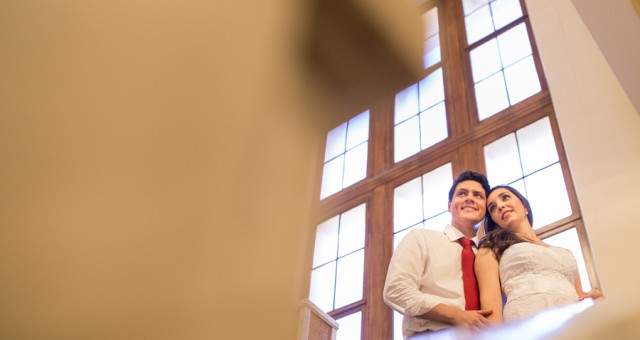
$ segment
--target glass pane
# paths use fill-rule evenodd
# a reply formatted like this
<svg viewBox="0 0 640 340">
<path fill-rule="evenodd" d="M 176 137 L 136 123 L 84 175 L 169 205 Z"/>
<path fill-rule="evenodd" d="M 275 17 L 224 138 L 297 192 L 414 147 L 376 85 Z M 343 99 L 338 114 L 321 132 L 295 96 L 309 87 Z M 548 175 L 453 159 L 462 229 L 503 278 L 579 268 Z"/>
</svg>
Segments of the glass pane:
<svg viewBox="0 0 640 340">
<path fill-rule="evenodd" d="M 482 81 L 475 85 L 475 92 L 479 118 L 481 120 L 485 119 L 508 107 L 509 103 L 505 86 L 504 79 L 502 72 L 500 72 Z"/>
<path fill-rule="evenodd" d="M 424 205 L 424 215 L 426 219 L 448 210 L 448 193 L 453 182 L 452 175 L 452 168 L 451 163 L 448 163 L 423 175 L 423 189 L 424 195 L 423 199 Z"/>
<path fill-rule="evenodd" d="M 336 282 L 335 305 L 336 309 L 357 301 L 361 300 L 363 295 L 363 282 L 364 260 L 364 250 L 361 250 L 344 257 L 338 260 L 338 264 Z"/>
<path fill-rule="evenodd" d="M 444 100 L 444 92 L 443 79 L 442 68 L 440 68 L 421 80 L 419 84 L 419 93 L 420 111 L 423 111 L 440 102 Z"/>
<path fill-rule="evenodd" d="M 408 233 L 413 230 L 417 229 L 421 229 L 423 228 L 423 224 L 422 222 L 410 227 L 395 234 L 394 235 L 394 245 L 393 249 L 396 250 L 397 246 Z"/>
<path fill-rule="evenodd" d="M 463 0 L 463 4 L 464 12 L 465 16 L 474 11 L 482 6 L 487 4 L 489 0 Z"/>
<path fill-rule="evenodd" d="M 548 165 L 555 163 L 559 160 L 554 139 L 552 133 L 549 118 L 546 117 L 521 129 L 516 132 L 520 153 L 523 171 L 525 176 Z"/>
<path fill-rule="evenodd" d="M 335 260 L 337 256 L 339 222 L 339 216 L 335 216 L 317 226 L 314 253 L 313 266 L 314 268 L 331 261 Z"/>
<path fill-rule="evenodd" d="M 339 249 L 338 256 L 341 257 L 358 249 L 364 248 L 365 242 L 365 221 L 366 205 L 362 204 L 342 214 L 341 213 L 339 239 Z"/>
<path fill-rule="evenodd" d="M 403 317 L 404 316 L 396 311 L 393 311 L 393 340 L 403 340 L 402 327 Z"/>
<path fill-rule="evenodd" d="M 424 223 L 424 228 L 427 229 L 439 231 L 443 231 L 446 225 L 450 223 L 451 221 L 451 216 L 450 212 L 447 211 L 443 213 L 426 220 Z"/>
<path fill-rule="evenodd" d="M 335 276 L 336 262 L 333 261 L 312 271 L 311 275 L 310 294 L 309 299 L 319 307 L 323 311 L 328 312 L 334 309 L 333 306 L 334 292 Z"/>
<path fill-rule="evenodd" d="M 515 134 L 511 133 L 489 144 L 484 147 L 485 163 L 487 172 L 487 176 L 492 186 L 509 183 L 523 176 L 520 163 Z"/>
<path fill-rule="evenodd" d="M 505 69 L 505 75 L 511 106 L 523 100 L 540 91 L 541 89 L 533 58 L 534 57 L 530 56 Z"/>
<path fill-rule="evenodd" d="M 534 228 L 540 228 L 570 215 L 571 215 L 571 208 L 562 172 L 559 162 L 524 179 L 527 188 L 528 198 L 530 202 L 534 216 Z"/>
<path fill-rule="evenodd" d="M 346 149 L 348 150 L 368 140 L 369 134 L 369 110 L 366 110 L 357 116 L 348 121 L 348 126 L 346 144 Z"/>
<path fill-rule="evenodd" d="M 439 27 L 437 6 L 425 13 L 422 16 L 422 21 L 424 29 L 424 51 L 423 60 L 425 69 L 441 61 L 441 55 L 439 34 Z"/>
<path fill-rule="evenodd" d="M 439 32 L 438 9 L 437 7 L 434 7 L 428 11 L 421 16 L 421 20 L 423 25 L 424 31 L 424 38 L 428 38 L 438 33 Z"/>
<path fill-rule="evenodd" d="M 520 179 L 516 181 L 509 184 L 508 185 L 516 189 L 528 199 L 528 195 L 525 184 L 523 179 Z"/>
<path fill-rule="evenodd" d="M 336 340 L 361 340 L 362 316 L 362 312 L 357 312 L 336 320 L 338 323 L 339 327 L 336 333 Z"/>
<path fill-rule="evenodd" d="M 576 259 L 577 264 L 581 281 L 581 285 L 584 292 L 589 292 L 592 288 L 590 284 L 583 253 L 580 244 L 579 238 L 575 228 L 573 228 L 560 233 L 544 239 L 543 242 L 556 246 L 568 249 L 572 252 Z"/>
<path fill-rule="evenodd" d="M 339 126 L 328 132 L 327 136 L 327 140 L 325 153 L 325 157 L 324 161 L 326 162 L 331 159 L 345 152 L 345 146 L 347 123 L 344 123 Z"/>
<path fill-rule="evenodd" d="M 500 54 L 496 39 L 492 39 L 471 51 L 470 56 L 473 78 L 474 84 L 489 76 L 501 70 L 502 66 L 500 60 Z"/>
<path fill-rule="evenodd" d="M 494 25 L 496 30 L 501 28 L 514 21 L 522 16 L 522 12 L 519 0 L 497 0 L 491 3 L 491 11 L 493 15 Z"/>
<path fill-rule="evenodd" d="M 467 37 L 468 44 L 470 45 L 475 42 L 486 36 L 494 31 L 490 10 L 488 4 L 473 13 L 465 17 L 465 21 Z"/>
<path fill-rule="evenodd" d="M 503 66 L 506 67 L 523 58 L 532 54 L 531 46 L 525 24 L 521 24 L 503 34 L 502 34 L 497 38 Z"/>
<path fill-rule="evenodd" d="M 398 162 L 421 151 L 420 144 L 419 118 L 416 116 L 396 126 L 394 130 L 394 158 L 395 162 Z"/>
<path fill-rule="evenodd" d="M 323 168 L 323 173 L 321 191 L 321 199 L 325 198 L 341 190 L 342 188 L 342 181 L 344 162 L 344 156 L 340 156 L 331 161 L 326 163 Z"/>
<path fill-rule="evenodd" d="M 441 50 L 439 36 L 437 34 L 425 40 L 424 44 L 424 48 L 423 61 L 425 69 L 434 65 L 441 61 Z"/>
<path fill-rule="evenodd" d="M 421 147 L 423 150 L 447 138 L 448 136 L 447 121 L 445 103 L 442 102 L 424 112 L 420 115 L 421 131 Z"/>
<path fill-rule="evenodd" d="M 365 178 L 367 170 L 367 164 L 368 144 L 364 143 L 351 150 L 346 153 L 344 174 L 343 189 Z"/>
<path fill-rule="evenodd" d="M 394 112 L 395 116 L 395 120 L 394 124 L 397 124 L 419 113 L 418 100 L 418 86 L 419 85 L 415 84 L 396 94 L 395 99 L 395 107 Z"/>
<path fill-rule="evenodd" d="M 398 231 L 422 221 L 423 220 L 422 203 L 422 191 L 421 178 L 419 177 L 395 188 L 394 193 L 394 231 Z"/>
</svg>

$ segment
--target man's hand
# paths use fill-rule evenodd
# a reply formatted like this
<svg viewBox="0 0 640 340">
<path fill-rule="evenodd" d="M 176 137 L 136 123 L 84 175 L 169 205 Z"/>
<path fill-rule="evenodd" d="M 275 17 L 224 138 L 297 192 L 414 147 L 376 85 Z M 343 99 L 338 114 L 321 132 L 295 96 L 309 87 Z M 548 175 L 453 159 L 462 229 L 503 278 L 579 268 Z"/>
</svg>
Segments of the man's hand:
<svg viewBox="0 0 640 340">
<path fill-rule="evenodd" d="M 486 327 L 492 323 L 486 318 L 493 313 L 493 310 L 476 310 L 466 311 L 450 306 L 443 304 L 439 304 L 429 312 L 422 315 L 419 317 L 426 319 L 445 323 L 457 326 L 475 329 L 478 329 Z"/>
<path fill-rule="evenodd" d="M 477 329 L 483 328 L 491 324 L 487 317 L 494 312 L 491 310 L 481 310 L 461 311 L 455 314 L 452 321 L 455 326 Z"/>
</svg>

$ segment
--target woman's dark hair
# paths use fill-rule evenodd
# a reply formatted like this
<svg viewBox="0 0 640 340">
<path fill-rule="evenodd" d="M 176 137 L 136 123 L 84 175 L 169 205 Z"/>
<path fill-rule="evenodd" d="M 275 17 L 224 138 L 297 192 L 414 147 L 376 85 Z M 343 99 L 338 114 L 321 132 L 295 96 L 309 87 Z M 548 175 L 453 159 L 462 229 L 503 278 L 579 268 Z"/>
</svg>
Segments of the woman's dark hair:
<svg viewBox="0 0 640 340">
<path fill-rule="evenodd" d="M 479 248 L 490 248 L 499 262 L 503 253 L 512 245 L 518 243 L 525 242 L 527 241 L 513 233 L 498 228 L 497 224 L 491 217 L 490 213 L 487 211 L 484 222 L 485 236 L 479 243 Z M 526 198 L 518 191 L 512 187 L 503 185 L 493 187 L 488 193 L 487 198 L 494 190 L 502 188 L 508 190 L 522 202 L 528 213 L 527 217 L 530 224 L 533 225 L 533 216 L 530 204 Z"/>
</svg>

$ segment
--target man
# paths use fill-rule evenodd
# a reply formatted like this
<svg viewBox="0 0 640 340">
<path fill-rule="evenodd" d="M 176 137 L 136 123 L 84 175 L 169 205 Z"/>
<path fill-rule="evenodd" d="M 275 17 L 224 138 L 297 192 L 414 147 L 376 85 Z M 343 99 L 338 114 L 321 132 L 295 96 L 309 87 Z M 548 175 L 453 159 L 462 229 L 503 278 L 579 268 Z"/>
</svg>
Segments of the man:
<svg viewBox="0 0 640 340">
<path fill-rule="evenodd" d="M 385 303 L 403 315 L 403 334 L 406 339 L 416 334 L 424 332 L 434 331 L 453 326 L 476 328 L 484 327 L 488 323 L 485 317 L 491 314 L 492 310 L 478 310 L 477 306 L 466 306 L 469 310 L 465 310 L 466 301 L 462 267 L 462 252 L 463 248 L 461 239 L 465 238 L 473 241 L 473 253 L 477 252 L 476 225 L 484 218 L 486 211 L 486 195 L 490 188 L 485 175 L 471 171 L 464 171 L 455 180 L 449 192 L 448 210 L 451 214 L 451 223 L 445 227 L 444 231 L 437 231 L 422 229 L 414 230 L 407 234 L 397 247 L 391 259 L 383 293 Z M 473 284 L 476 294 L 478 288 L 473 277 Z M 468 255 L 472 258 L 473 254 L 468 250 Z M 473 305 L 471 297 L 469 303 Z"/>
</svg>

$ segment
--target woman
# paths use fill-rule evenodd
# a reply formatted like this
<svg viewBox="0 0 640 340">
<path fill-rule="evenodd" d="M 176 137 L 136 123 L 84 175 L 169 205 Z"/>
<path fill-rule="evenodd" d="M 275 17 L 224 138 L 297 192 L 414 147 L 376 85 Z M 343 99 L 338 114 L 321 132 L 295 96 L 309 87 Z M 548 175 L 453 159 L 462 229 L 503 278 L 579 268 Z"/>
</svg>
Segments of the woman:
<svg viewBox="0 0 640 340">
<path fill-rule="evenodd" d="M 486 236 L 480 243 L 475 263 L 475 269 L 480 292 L 481 309 L 492 309 L 493 313 L 487 318 L 494 323 L 509 322 L 525 318 L 545 309 L 573 303 L 588 297 L 596 299 L 602 296 L 601 292 L 593 290 L 587 293 L 582 292 L 576 261 L 572 253 L 567 249 L 550 246 L 541 241 L 532 228 L 533 216 L 529 202 L 516 190 L 508 186 L 498 186 L 491 189 L 487 198 L 487 214 L 485 220 Z M 503 310 L 502 292 L 507 300 Z"/>
</svg>

